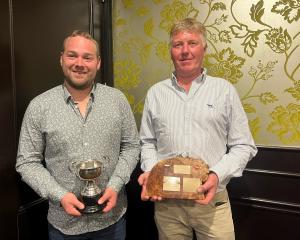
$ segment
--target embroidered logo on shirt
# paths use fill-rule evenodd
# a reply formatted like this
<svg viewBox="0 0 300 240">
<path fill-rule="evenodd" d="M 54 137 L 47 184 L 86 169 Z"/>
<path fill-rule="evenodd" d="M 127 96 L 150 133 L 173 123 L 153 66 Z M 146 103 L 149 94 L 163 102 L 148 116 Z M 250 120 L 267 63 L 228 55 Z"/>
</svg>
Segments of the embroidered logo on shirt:
<svg viewBox="0 0 300 240">
<path fill-rule="evenodd" d="M 214 107 L 213 104 L 208 104 L 206 105 L 210 108 L 213 108 Z"/>
</svg>

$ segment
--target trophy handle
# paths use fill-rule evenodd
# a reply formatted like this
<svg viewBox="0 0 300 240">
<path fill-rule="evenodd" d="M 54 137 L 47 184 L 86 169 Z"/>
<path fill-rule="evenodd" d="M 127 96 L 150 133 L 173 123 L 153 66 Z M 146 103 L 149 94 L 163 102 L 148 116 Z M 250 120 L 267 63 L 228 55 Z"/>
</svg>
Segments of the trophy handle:
<svg viewBox="0 0 300 240">
<path fill-rule="evenodd" d="M 73 173 L 78 177 L 81 179 L 79 175 L 78 176 L 78 172 L 76 166 L 76 164 L 79 162 L 75 161 L 72 161 L 69 165 L 69 171 Z"/>
</svg>

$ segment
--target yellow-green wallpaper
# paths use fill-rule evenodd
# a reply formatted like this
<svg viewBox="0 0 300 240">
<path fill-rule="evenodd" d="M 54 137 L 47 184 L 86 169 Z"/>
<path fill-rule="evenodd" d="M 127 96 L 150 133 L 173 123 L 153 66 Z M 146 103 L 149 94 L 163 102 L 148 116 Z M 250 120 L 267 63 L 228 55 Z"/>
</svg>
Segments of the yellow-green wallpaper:
<svg viewBox="0 0 300 240">
<path fill-rule="evenodd" d="M 113 0 L 114 77 L 115 85 L 125 93 L 132 107 L 139 127 L 145 95 L 149 87 L 161 80 L 168 78 L 173 70 L 173 65 L 169 56 L 169 28 L 175 20 L 190 17 L 196 18 L 206 26 L 208 33 L 208 50 L 204 61 L 204 65 L 210 75 L 222 77 L 231 82 L 237 89 L 248 117 L 252 133 L 255 139 L 256 144 L 265 146 L 300 147 L 300 20 L 300 0 L 178 0 Z"/>
</svg>

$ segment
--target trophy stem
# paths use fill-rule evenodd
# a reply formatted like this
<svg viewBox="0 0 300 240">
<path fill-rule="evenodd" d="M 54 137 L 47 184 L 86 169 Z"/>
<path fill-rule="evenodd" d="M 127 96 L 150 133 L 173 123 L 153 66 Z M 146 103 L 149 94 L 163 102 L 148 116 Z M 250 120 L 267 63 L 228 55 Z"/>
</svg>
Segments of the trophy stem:
<svg viewBox="0 0 300 240">
<path fill-rule="evenodd" d="M 93 180 L 88 180 L 86 183 L 85 187 L 82 192 L 83 195 L 89 196 L 93 196 L 99 194 L 101 191 L 99 187 L 95 184 L 95 180 L 91 179 Z"/>
</svg>

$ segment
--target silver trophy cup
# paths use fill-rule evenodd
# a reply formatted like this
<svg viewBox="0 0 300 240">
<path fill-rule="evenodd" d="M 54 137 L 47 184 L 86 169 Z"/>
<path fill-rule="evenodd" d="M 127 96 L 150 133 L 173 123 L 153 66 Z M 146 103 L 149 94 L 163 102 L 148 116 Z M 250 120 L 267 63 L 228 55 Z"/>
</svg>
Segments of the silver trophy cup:
<svg viewBox="0 0 300 240">
<path fill-rule="evenodd" d="M 76 175 L 84 182 L 84 186 L 80 193 L 79 200 L 82 201 L 85 206 L 84 210 L 79 210 L 83 213 L 94 213 L 99 211 L 103 209 L 105 205 L 101 204 L 102 205 L 98 204 L 98 199 L 102 196 L 102 192 L 100 188 L 97 186 L 96 182 L 96 178 L 100 176 L 101 174 L 102 167 L 102 163 L 100 161 L 96 160 L 87 160 L 85 161 L 72 163 L 73 167 L 75 167 Z"/>
</svg>

